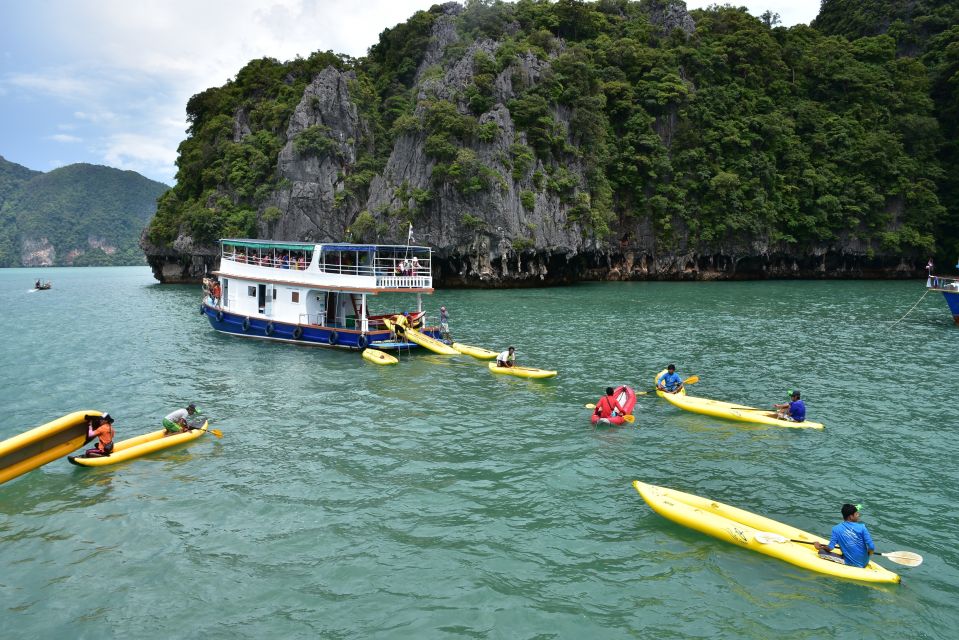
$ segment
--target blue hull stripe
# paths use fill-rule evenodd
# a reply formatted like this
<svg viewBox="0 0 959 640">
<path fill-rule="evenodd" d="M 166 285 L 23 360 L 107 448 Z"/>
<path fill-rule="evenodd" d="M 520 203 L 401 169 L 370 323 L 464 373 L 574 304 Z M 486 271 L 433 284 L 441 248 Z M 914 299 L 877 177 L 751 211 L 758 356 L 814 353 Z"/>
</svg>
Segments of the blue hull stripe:
<svg viewBox="0 0 959 640">
<path fill-rule="evenodd" d="M 323 327 L 299 325 L 277 322 L 261 318 L 254 318 L 219 310 L 203 303 L 202 312 L 207 318 L 212 328 L 218 331 L 245 337 L 292 342 L 321 346 L 359 349 L 359 340 L 362 333 Z M 382 342 L 386 348 L 395 348 L 399 343 L 393 342 L 389 331 L 380 330 L 367 333 L 368 346 L 375 347 Z M 441 338 L 439 330 L 424 329 L 421 333 L 437 339 Z M 420 345 L 402 343 L 404 347 L 417 347 Z M 222 320 L 217 319 L 218 312 L 222 314 Z M 300 336 L 294 335 L 299 328 Z M 267 328 L 272 324 L 272 332 Z M 247 329 L 243 327 L 248 322 Z"/>
</svg>

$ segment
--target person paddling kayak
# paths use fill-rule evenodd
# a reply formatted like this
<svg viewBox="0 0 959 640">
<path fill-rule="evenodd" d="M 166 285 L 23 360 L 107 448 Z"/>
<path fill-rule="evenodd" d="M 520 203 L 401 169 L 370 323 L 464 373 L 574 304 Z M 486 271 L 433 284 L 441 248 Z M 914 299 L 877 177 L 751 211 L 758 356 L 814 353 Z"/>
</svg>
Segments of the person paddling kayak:
<svg viewBox="0 0 959 640">
<path fill-rule="evenodd" d="M 594 414 L 599 419 L 607 419 L 620 415 L 624 415 L 627 413 L 615 398 L 613 387 L 606 387 L 606 395 L 601 398 L 596 404 Z"/>
<path fill-rule="evenodd" d="M 844 521 L 833 527 L 828 545 L 824 545 L 818 541 L 813 544 L 822 554 L 829 554 L 829 560 L 840 561 L 844 564 L 859 567 L 864 567 L 869 563 L 871 554 L 875 553 L 875 546 L 866 526 L 858 521 L 860 516 L 857 506 L 848 503 L 842 505 L 841 512 Z M 842 553 L 842 557 L 835 556 L 830 552 L 838 545 Z"/>
<path fill-rule="evenodd" d="M 170 413 L 163 419 L 162 424 L 168 435 L 186 431 L 192 428 L 187 419 L 200 412 L 192 402 L 184 409 L 179 409 Z"/>
<path fill-rule="evenodd" d="M 657 388 L 668 393 L 677 393 L 683 389 L 683 379 L 675 372 L 676 368 L 675 364 L 669 364 L 666 372 L 659 376 L 656 382 Z"/>
<path fill-rule="evenodd" d="M 772 405 L 777 409 L 777 416 L 779 419 L 786 420 L 793 422 L 802 422 L 805 420 L 806 410 L 805 404 L 800 398 L 800 393 L 797 389 L 790 392 L 790 402 L 786 403 Z"/>
</svg>

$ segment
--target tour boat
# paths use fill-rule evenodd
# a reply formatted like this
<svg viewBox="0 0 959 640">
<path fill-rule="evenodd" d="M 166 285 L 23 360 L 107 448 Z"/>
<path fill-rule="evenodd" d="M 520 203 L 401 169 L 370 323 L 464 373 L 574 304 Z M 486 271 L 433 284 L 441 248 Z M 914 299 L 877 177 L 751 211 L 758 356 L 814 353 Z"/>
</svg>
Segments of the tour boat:
<svg viewBox="0 0 959 640">
<path fill-rule="evenodd" d="M 930 275 L 927 279 L 927 289 L 942 293 L 952 313 L 955 323 L 959 326 L 959 278 L 951 278 L 947 277 Z"/>
<path fill-rule="evenodd" d="M 200 309 L 215 330 L 239 336 L 350 349 L 398 349 L 418 346 L 398 339 L 387 327 L 383 320 L 405 315 L 408 325 L 433 338 L 440 338 L 440 327 L 425 326 L 425 313 L 422 307 L 422 294 L 433 294 L 430 247 L 341 243 L 323 244 L 246 239 L 221 239 L 219 269 L 211 273 L 219 279 L 220 298 L 214 298 L 209 285 Z M 415 294 L 416 309 L 382 312 L 372 315 L 368 303 L 370 297 L 386 294 Z"/>
</svg>

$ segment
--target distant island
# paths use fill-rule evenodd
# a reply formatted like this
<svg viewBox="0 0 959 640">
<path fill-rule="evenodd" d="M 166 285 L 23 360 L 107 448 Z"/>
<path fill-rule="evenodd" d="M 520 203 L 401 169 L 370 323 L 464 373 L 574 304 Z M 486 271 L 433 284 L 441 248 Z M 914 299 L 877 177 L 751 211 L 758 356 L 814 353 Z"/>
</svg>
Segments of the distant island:
<svg viewBox="0 0 959 640">
<path fill-rule="evenodd" d="M 144 255 L 138 244 L 141 234 L 156 211 L 156 200 L 171 187 L 133 172 L 92 164 L 71 164 L 46 173 L 34 171 L 0 157 L 0 267 L 77 266 L 110 266 L 147 264 Z"/>
<path fill-rule="evenodd" d="M 432 246 L 434 282 L 441 286 L 523 286 L 593 280 L 794 278 L 904 278 L 922 276 L 929 256 L 953 261 L 959 251 L 959 58 L 959 4 L 938 0 L 912 2 L 824 0 L 815 23 L 783 28 L 774 12 L 755 17 L 729 4 L 690 11 L 674 0 L 518 1 L 438 4 L 385 31 L 361 59 L 321 51 L 286 63 L 267 58 L 251 61 L 228 84 L 194 95 L 186 106 L 190 129 L 179 149 L 177 185 L 163 196 L 142 244 L 157 279 L 167 282 L 196 281 L 217 263 L 216 239 L 224 236 L 314 241 L 406 242 L 411 226 L 415 242 Z"/>
</svg>

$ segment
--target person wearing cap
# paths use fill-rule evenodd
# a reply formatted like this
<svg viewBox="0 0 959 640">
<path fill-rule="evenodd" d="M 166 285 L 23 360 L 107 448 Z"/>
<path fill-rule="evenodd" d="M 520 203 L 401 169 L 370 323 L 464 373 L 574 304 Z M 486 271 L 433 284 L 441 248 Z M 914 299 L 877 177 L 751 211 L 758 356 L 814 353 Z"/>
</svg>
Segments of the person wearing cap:
<svg viewBox="0 0 959 640">
<path fill-rule="evenodd" d="M 666 371 L 657 378 L 656 383 L 656 388 L 667 393 L 675 394 L 682 390 L 683 386 L 683 380 L 676 372 L 676 368 L 675 364 L 669 364 Z"/>
<path fill-rule="evenodd" d="M 441 334 L 442 338 L 448 342 L 452 342 L 449 330 L 449 321 L 447 309 L 445 306 L 441 306 L 440 311 L 440 326 Z"/>
<path fill-rule="evenodd" d="M 786 403 L 772 405 L 777 409 L 777 418 L 794 422 L 803 422 L 805 419 L 806 410 L 804 402 L 800 398 L 800 393 L 797 389 L 790 392 L 790 402 Z"/>
<path fill-rule="evenodd" d="M 499 354 L 496 359 L 496 365 L 499 367 L 511 367 L 515 366 L 515 347 L 509 345 L 508 349 Z"/>
<path fill-rule="evenodd" d="M 163 419 L 162 424 L 167 433 L 167 435 L 189 430 L 193 428 L 189 423 L 187 419 L 200 412 L 192 402 L 184 409 L 179 409 L 170 413 Z"/>
<path fill-rule="evenodd" d="M 870 556 L 875 550 L 875 546 L 866 526 L 859 522 L 860 514 L 857 506 L 847 503 L 842 505 L 841 510 L 843 521 L 833 527 L 828 545 L 824 545 L 817 541 L 813 544 L 822 554 L 830 554 L 830 560 L 838 560 L 837 556 L 832 556 L 831 552 L 837 545 L 842 553 L 842 563 L 848 565 L 859 567 L 864 567 L 870 562 Z"/>
<path fill-rule="evenodd" d="M 94 448 L 85 451 L 84 456 L 89 458 L 92 457 L 101 457 L 108 456 L 113 452 L 115 431 L 113 425 L 115 421 L 109 413 L 105 413 L 101 416 L 97 417 L 89 417 L 87 435 L 88 439 L 96 437 L 98 439 Z"/>
</svg>

